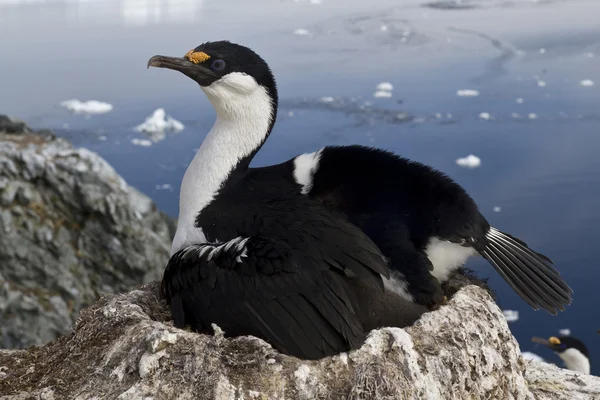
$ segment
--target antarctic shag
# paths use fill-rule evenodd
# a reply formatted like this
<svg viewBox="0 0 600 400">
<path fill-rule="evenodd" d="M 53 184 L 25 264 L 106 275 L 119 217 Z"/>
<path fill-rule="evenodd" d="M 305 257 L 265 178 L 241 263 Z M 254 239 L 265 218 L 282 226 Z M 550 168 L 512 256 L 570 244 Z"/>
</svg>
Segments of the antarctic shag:
<svg viewBox="0 0 600 400">
<path fill-rule="evenodd" d="M 542 338 L 536 337 L 532 338 L 532 341 L 536 343 L 542 344 L 552 350 L 564 361 L 566 368 L 575 371 L 590 374 L 591 368 L 589 351 L 584 343 L 580 340 L 571 336 L 560 336 L 558 337 L 551 337 L 547 340 Z"/>
<path fill-rule="evenodd" d="M 384 325 L 407 326 L 425 311 L 439 307 L 444 298 L 440 283 L 476 252 L 488 260 L 517 293 L 534 309 L 543 308 L 554 315 L 571 301 L 572 292 L 546 257 L 529 249 L 525 243 L 490 226 L 466 191 L 442 172 L 383 150 L 359 146 L 329 146 L 269 167 L 249 168 L 250 162 L 267 139 L 276 120 L 278 97 L 274 76 L 265 61 L 249 48 L 225 41 L 203 43 L 182 57 L 153 56 L 147 66 L 178 70 L 199 84 L 216 111 L 216 121 L 185 173 L 181 186 L 178 224 L 161 287 L 177 327 L 189 325 L 198 332 L 210 331 L 213 322 L 231 336 L 250 334 L 261 337 L 282 352 L 303 358 L 319 358 L 360 346 L 369 329 Z"/>
</svg>

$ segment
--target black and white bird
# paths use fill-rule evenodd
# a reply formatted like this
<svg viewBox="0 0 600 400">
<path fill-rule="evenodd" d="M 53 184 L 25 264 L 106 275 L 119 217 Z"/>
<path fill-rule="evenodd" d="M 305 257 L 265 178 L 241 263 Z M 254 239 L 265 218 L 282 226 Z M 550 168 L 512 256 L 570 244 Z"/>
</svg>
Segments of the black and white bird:
<svg viewBox="0 0 600 400">
<path fill-rule="evenodd" d="M 533 337 L 532 341 L 536 343 L 542 344 L 555 352 L 563 361 L 567 369 L 587 374 L 590 374 L 591 368 L 589 351 L 584 343 L 580 340 L 571 336 L 564 336 L 554 337 L 554 336 L 547 339 L 537 337 Z"/>
<path fill-rule="evenodd" d="M 213 322 L 231 336 L 250 334 L 263 338 L 284 353 L 304 358 L 319 358 L 360 346 L 369 329 L 381 326 L 405 326 L 415 321 L 423 312 L 439 307 L 445 299 L 440 284 L 470 256 L 478 253 L 488 260 L 510 285 L 534 309 L 542 308 L 553 314 L 570 304 L 572 291 L 546 257 L 528 248 L 521 240 L 491 227 L 466 191 L 442 172 L 383 150 L 359 146 L 329 146 L 273 166 L 250 169 L 249 164 L 269 136 L 276 120 L 278 97 L 274 76 L 265 61 L 249 48 L 226 41 L 206 42 L 181 57 L 153 56 L 147 65 L 179 71 L 199 84 L 216 111 L 216 121 L 186 171 L 181 184 L 178 224 L 161 287 L 177 327 L 191 326 L 195 331 L 210 332 Z"/>
</svg>

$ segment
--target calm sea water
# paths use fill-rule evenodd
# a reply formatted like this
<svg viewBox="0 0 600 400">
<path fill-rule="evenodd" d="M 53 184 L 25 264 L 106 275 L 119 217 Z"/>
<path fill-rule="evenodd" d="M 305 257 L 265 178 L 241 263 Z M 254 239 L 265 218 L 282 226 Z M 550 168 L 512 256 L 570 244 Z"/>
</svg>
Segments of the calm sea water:
<svg viewBox="0 0 600 400">
<path fill-rule="evenodd" d="M 473 259 L 468 265 L 490 279 L 491 286 L 497 291 L 501 308 L 520 311 L 520 319 L 510 325 L 523 351 L 531 351 L 560 364 L 558 357 L 530 342 L 531 336 L 555 336 L 560 328 L 569 328 L 591 348 L 593 374 L 600 374 L 600 310 L 598 247 L 600 240 L 600 27 L 597 23 L 600 7 L 596 1 L 471 0 L 455 1 L 382 0 L 363 2 L 354 0 L 290 1 L 265 0 L 191 1 L 179 0 L 39 1 L 0 0 L 0 112 L 23 118 L 36 127 L 55 129 L 59 134 L 102 155 L 132 184 L 153 198 L 161 209 L 174 216 L 177 212 L 177 190 L 184 171 L 214 120 L 213 110 L 197 86 L 182 75 L 167 70 L 146 70 L 146 59 L 155 54 L 181 55 L 204 41 L 226 39 L 251 46 L 270 63 L 278 79 L 281 101 L 278 122 L 268 142 L 252 163 L 257 166 L 280 162 L 324 145 L 354 143 L 384 147 L 447 172 L 470 192 L 492 224 L 527 241 L 533 248 L 550 256 L 575 291 L 573 305 L 556 317 L 530 310 L 483 259 Z M 145 137 L 132 129 L 159 107 L 186 125 L 186 129 L 146 148 L 131 144 L 132 139 Z M 113 112 L 89 117 L 69 113 L 58 103 L 71 98 L 106 101 L 114 106 Z M 454 160 L 473 153 L 483 161 L 477 169 L 460 168 Z M 395 85 L 391 98 L 374 98 L 375 86 L 385 80 Z M 477 98 L 456 96 L 459 89 L 479 90 Z M 581 80 L 593 80 L 594 86 L 582 86 Z M 322 103 L 323 96 L 334 97 L 334 102 Z"/>
</svg>

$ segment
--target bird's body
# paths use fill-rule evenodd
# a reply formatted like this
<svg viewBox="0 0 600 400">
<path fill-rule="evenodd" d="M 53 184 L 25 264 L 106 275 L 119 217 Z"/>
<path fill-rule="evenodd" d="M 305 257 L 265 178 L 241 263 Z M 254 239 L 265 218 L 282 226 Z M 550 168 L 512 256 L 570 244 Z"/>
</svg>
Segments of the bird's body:
<svg viewBox="0 0 600 400">
<path fill-rule="evenodd" d="M 327 147 L 273 166 L 249 169 L 249 164 L 269 135 L 276 119 L 277 93 L 273 76 L 265 62 L 250 49 L 227 42 L 214 42 L 201 45 L 182 58 L 154 56 L 148 65 L 177 69 L 198 82 L 216 110 L 217 120 L 187 170 L 182 181 L 178 226 L 161 286 L 171 308 L 176 326 L 190 325 L 198 331 L 210 331 L 210 323 L 216 323 L 229 335 L 252 334 L 266 339 L 282 352 L 305 358 L 319 358 L 359 346 L 368 330 L 381 325 L 406 326 L 427 310 L 439 307 L 444 298 L 440 285 L 454 269 L 461 267 L 469 256 L 478 253 L 486 257 L 520 295 L 534 308 L 541 307 L 553 313 L 570 302 L 571 292 L 547 258 L 529 249 L 524 243 L 489 226 L 468 194 L 447 176 L 427 166 L 384 151 L 361 146 Z"/>
<path fill-rule="evenodd" d="M 557 337 L 551 337 L 547 340 L 542 338 L 536 337 L 532 338 L 532 341 L 542 344 L 555 352 L 563 361 L 567 369 L 587 374 L 590 374 L 591 370 L 590 357 L 589 351 L 584 343 L 580 340 L 571 336 L 564 335 Z"/>
</svg>

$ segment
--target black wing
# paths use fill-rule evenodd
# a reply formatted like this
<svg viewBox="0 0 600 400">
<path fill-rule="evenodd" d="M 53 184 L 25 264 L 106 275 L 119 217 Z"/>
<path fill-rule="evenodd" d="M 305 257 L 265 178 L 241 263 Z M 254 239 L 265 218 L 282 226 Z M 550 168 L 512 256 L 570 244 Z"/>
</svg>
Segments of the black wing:
<svg viewBox="0 0 600 400">
<path fill-rule="evenodd" d="M 390 259 L 390 268 L 399 270 L 405 275 L 411 287 L 424 287 L 423 279 L 413 277 L 426 275 L 425 267 L 428 263 L 403 262 L 408 255 L 421 253 L 432 236 L 474 247 L 483 257 L 487 259 L 514 290 L 534 309 L 542 308 L 554 315 L 571 303 L 572 291 L 548 258 L 528 248 L 526 244 L 514 237 L 493 228 L 479 211 L 477 205 L 464 189 L 443 173 L 420 163 L 408 160 L 386 151 L 360 146 L 333 146 L 322 149 L 318 166 L 315 170 L 311 187 L 308 195 L 335 209 L 342 211 L 359 227 L 367 232 L 374 241 Z M 399 228 L 393 236 L 384 234 L 390 224 Z M 401 235 L 404 228 L 409 232 L 408 238 Z"/>
<path fill-rule="evenodd" d="M 364 341 L 365 331 L 357 316 L 358 300 L 352 285 L 356 283 L 369 289 L 373 296 L 383 295 L 381 275 L 388 276 L 386 261 L 373 243 L 353 225 L 325 212 L 311 212 L 305 209 L 291 220 L 284 208 L 274 206 L 265 221 L 256 221 L 258 213 L 252 216 L 254 227 L 259 226 L 261 232 L 280 232 L 285 239 L 260 236 L 239 237 L 217 244 L 202 244 L 186 247 L 172 256 L 165 271 L 162 283 L 163 294 L 169 302 L 176 327 L 189 325 L 196 331 L 210 331 L 212 322 L 218 325 L 227 335 L 234 336 L 251 334 L 266 340 L 281 352 L 306 359 L 320 358 L 358 347 Z"/>
</svg>

